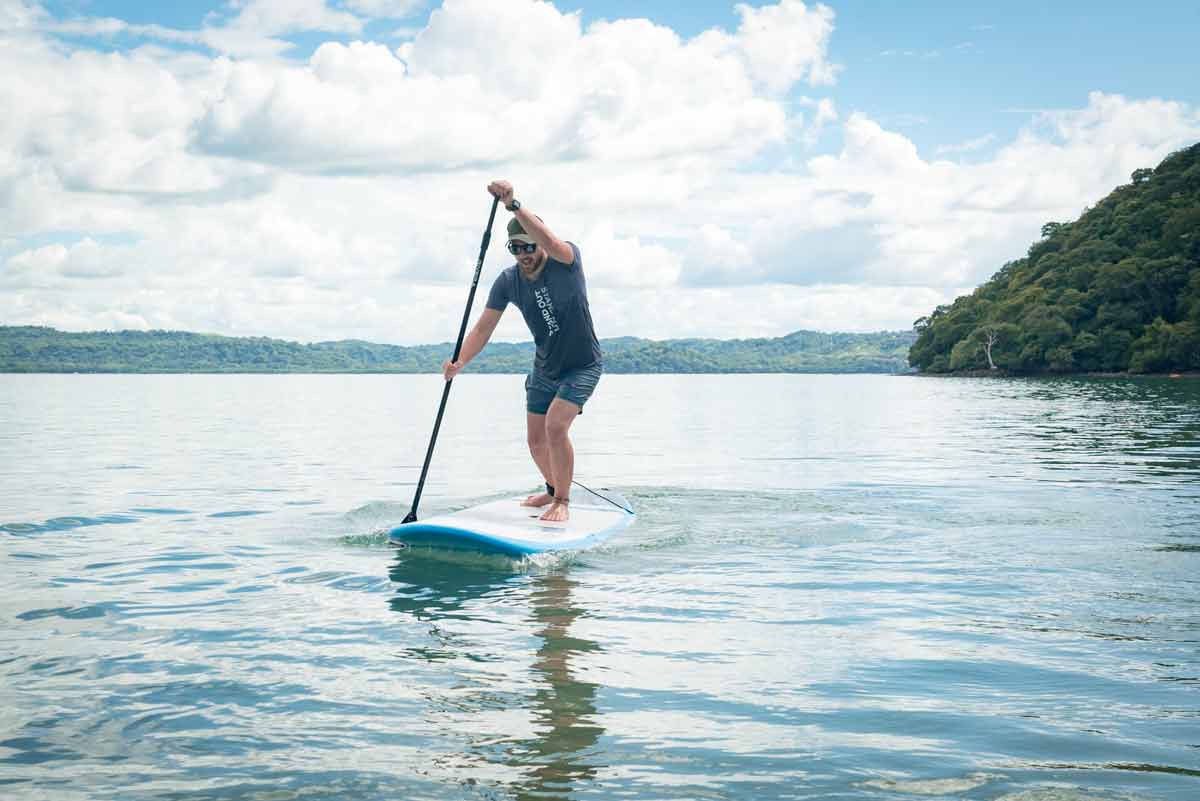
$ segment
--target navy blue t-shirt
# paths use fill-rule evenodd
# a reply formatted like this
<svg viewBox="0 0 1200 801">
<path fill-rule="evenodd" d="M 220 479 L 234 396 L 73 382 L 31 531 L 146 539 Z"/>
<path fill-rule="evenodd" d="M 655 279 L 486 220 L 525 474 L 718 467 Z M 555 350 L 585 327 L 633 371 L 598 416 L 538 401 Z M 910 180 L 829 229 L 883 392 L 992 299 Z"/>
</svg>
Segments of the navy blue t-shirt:
<svg viewBox="0 0 1200 801">
<path fill-rule="evenodd" d="M 555 381 L 568 371 L 589 366 L 601 360 L 602 356 L 590 313 L 580 252 L 576 245 L 568 242 L 574 254 L 574 263 L 569 265 L 548 257 L 545 266 L 536 280 L 530 282 L 522 275 L 519 265 L 514 264 L 502 271 L 493 284 L 486 304 L 487 308 L 502 311 L 511 303 L 520 309 L 536 345 L 534 370 Z"/>
</svg>

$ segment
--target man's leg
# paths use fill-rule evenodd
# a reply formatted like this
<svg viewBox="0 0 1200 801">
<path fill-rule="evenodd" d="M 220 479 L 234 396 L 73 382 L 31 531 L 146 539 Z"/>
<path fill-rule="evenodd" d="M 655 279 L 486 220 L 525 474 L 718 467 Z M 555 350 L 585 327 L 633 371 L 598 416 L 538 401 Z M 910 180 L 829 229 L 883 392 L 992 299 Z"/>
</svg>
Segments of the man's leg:
<svg viewBox="0 0 1200 801">
<path fill-rule="evenodd" d="M 571 426 L 581 409 L 579 405 L 558 397 L 551 404 L 545 417 L 546 450 L 548 455 L 551 478 L 549 482 L 555 487 L 557 498 L 569 499 L 573 476 L 574 453 L 568 434 Z M 565 521 L 570 517 L 567 505 L 555 503 L 539 519 L 550 522 Z"/>
<path fill-rule="evenodd" d="M 527 412 L 527 441 L 530 453 L 539 471 L 547 484 L 553 485 L 553 476 L 548 445 L 546 421 L 547 415 Z M 550 504 L 554 498 L 548 493 L 544 491 L 528 496 L 522 506 L 541 507 Z"/>
</svg>

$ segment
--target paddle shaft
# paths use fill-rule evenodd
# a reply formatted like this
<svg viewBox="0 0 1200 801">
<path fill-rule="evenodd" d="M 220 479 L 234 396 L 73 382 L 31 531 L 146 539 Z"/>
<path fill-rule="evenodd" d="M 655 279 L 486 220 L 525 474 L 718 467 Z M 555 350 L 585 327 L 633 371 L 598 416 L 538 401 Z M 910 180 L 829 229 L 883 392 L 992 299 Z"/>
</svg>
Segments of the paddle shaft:
<svg viewBox="0 0 1200 801">
<path fill-rule="evenodd" d="M 476 292 L 487 250 L 489 246 L 494 221 L 499 203 L 499 197 L 494 196 L 486 228 L 483 235 L 479 254 L 453 355 L 451 361 L 457 363 L 464 340 L 471 309 Z M 421 473 L 414 496 L 412 506 L 403 523 L 415 522 L 417 510 L 430 464 L 452 384 L 452 379 L 446 381 Z"/>
</svg>

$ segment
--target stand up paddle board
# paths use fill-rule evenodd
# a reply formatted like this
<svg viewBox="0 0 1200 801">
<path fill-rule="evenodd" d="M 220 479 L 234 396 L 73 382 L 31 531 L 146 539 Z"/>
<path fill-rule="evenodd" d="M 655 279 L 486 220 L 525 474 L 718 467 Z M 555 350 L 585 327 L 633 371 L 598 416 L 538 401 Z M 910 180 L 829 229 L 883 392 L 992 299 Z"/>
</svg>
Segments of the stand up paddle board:
<svg viewBox="0 0 1200 801">
<path fill-rule="evenodd" d="M 524 496 L 495 501 L 455 512 L 401 525 L 388 532 L 390 542 L 406 546 L 421 546 L 507 555 L 516 558 L 545 552 L 583 549 L 596 545 L 629 526 L 637 517 L 616 493 L 608 493 L 615 500 L 611 503 L 601 497 L 572 499 L 569 521 L 543 524 L 539 519 L 548 507 L 536 508 L 521 506 Z"/>
</svg>

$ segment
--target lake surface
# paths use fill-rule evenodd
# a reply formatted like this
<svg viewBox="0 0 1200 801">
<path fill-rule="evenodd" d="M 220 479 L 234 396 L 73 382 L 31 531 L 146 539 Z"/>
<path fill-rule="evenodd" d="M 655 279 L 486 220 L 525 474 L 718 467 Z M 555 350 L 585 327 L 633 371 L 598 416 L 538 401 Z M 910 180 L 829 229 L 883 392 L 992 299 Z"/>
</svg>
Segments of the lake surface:
<svg viewBox="0 0 1200 801">
<path fill-rule="evenodd" d="M 533 563 L 425 556 L 391 549 L 381 532 L 407 513 L 442 387 L 438 376 L 0 376 L 0 797 L 7 799 L 816 799 L 1197 800 L 1200 787 L 1200 380 L 986 380 L 867 376 L 606 376 L 574 431 L 579 480 L 623 492 L 640 511 L 637 524 L 597 550 Z M 538 480 L 525 452 L 521 377 L 466 375 L 456 380 L 420 512 L 422 517 L 532 489 Z"/>
</svg>

